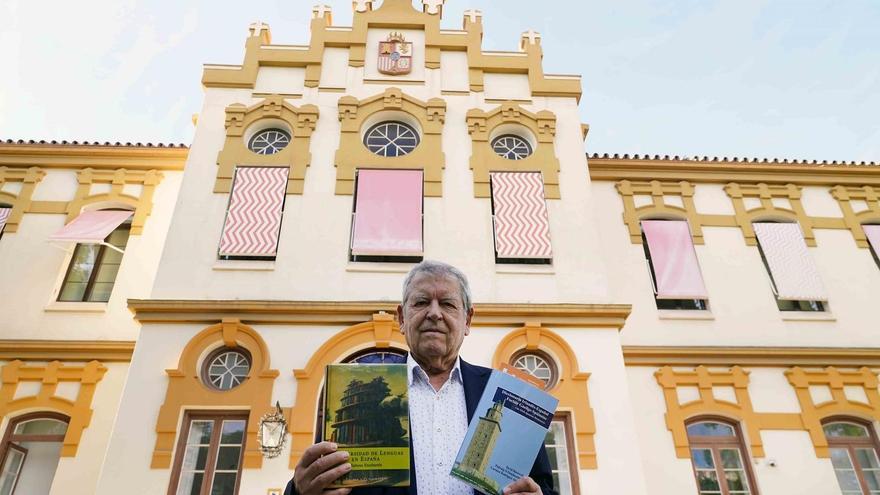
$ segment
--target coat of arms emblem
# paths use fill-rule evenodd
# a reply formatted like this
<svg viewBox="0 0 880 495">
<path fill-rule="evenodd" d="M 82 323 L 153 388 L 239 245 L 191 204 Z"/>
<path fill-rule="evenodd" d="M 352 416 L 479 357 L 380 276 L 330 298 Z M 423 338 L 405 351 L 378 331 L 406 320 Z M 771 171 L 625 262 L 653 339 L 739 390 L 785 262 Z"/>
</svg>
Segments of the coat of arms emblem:
<svg viewBox="0 0 880 495">
<path fill-rule="evenodd" d="M 390 33 L 386 41 L 380 41 L 379 49 L 378 68 L 379 72 L 383 74 L 394 75 L 402 75 L 410 73 L 412 66 L 412 42 L 406 42 L 401 33 Z"/>
</svg>

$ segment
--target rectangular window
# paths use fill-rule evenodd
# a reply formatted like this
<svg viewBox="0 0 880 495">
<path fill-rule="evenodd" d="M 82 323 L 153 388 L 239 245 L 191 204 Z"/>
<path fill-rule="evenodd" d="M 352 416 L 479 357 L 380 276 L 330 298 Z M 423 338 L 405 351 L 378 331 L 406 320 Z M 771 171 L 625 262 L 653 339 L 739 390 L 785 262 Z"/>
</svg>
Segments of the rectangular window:
<svg viewBox="0 0 880 495">
<path fill-rule="evenodd" d="M 11 208 L 5 207 L 0 206 L 0 238 L 2 238 L 3 231 L 6 223 L 11 213 Z"/>
<path fill-rule="evenodd" d="M 175 455 L 175 463 L 168 495 L 237 495 L 239 485 L 247 422 L 247 414 L 217 412 L 187 412 Z"/>
<path fill-rule="evenodd" d="M 351 261 L 419 262 L 422 258 L 423 252 L 423 172 L 419 170 L 382 170 L 362 169 L 357 172 L 351 239 Z"/>
<path fill-rule="evenodd" d="M 89 243 L 79 243 L 75 246 L 74 251 L 58 296 L 58 301 L 67 302 L 108 302 L 111 295 L 129 237 L 131 225 L 128 221 L 118 226 L 105 238 L 101 238 L 101 244 Z M 130 216 L 131 212 L 125 212 Z"/>
<path fill-rule="evenodd" d="M 579 495 L 578 470 L 571 427 L 570 416 L 569 412 L 561 412 L 556 414 L 546 435 L 544 445 L 550 464 L 554 486 L 559 495 Z"/>
<path fill-rule="evenodd" d="M 548 214 L 544 195 L 542 175 L 538 172 L 497 172 L 490 175 L 490 180 L 496 263 L 547 264 L 552 263 L 552 255 Z"/>
<path fill-rule="evenodd" d="M 880 265 L 880 225 L 862 225 L 863 228 L 868 239 L 873 256 L 879 267 Z"/>
<path fill-rule="evenodd" d="M 770 277 L 773 291 L 776 296 L 779 309 L 783 311 L 825 311 L 825 302 L 827 298 L 817 267 L 810 256 L 799 225 L 795 223 L 752 223 L 757 238 L 759 250 Z"/>
<path fill-rule="evenodd" d="M 221 259 L 248 259 L 273 260 L 276 256 L 289 171 L 289 167 L 236 167 L 233 183 L 219 248 L 218 255 Z"/>
<path fill-rule="evenodd" d="M 646 220 L 641 222 L 644 250 L 648 265 L 658 309 L 677 309 L 706 310 L 708 294 L 705 286 L 687 221 Z"/>
</svg>

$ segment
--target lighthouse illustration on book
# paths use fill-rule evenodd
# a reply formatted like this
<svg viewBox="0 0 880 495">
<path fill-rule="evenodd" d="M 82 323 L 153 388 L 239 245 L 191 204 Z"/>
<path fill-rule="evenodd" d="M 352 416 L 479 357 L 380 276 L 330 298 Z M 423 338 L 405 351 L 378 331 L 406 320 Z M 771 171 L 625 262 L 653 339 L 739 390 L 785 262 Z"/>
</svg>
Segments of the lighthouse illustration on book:
<svg viewBox="0 0 880 495">
<path fill-rule="evenodd" d="M 479 418 L 478 424 L 461 462 L 455 464 L 453 468 L 454 473 L 469 479 L 475 484 L 488 488 L 487 493 L 497 493 L 501 490 L 498 482 L 486 475 L 489 460 L 492 456 L 498 437 L 501 432 L 501 423 L 503 412 L 504 398 L 493 403 L 492 407 L 487 410 L 485 416 Z"/>
</svg>

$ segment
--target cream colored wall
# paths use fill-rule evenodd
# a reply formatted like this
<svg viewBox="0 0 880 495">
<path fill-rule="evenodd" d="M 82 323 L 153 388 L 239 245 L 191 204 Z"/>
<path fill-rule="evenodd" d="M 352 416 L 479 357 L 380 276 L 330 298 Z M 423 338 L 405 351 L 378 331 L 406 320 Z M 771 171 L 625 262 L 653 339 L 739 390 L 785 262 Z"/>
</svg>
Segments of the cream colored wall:
<svg viewBox="0 0 880 495">
<path fill-rule="evenodd" d="M 144 493 L 164 493 L 170 481 L 170 469 L 149 469 L 150 459 L 155 440 L 154 432 L 159 406 L 163 403 L 167 384 L 165 369 L 175 369 L 180 353 L 190 339 L 205 327 L 198 325 L 147 324 L 143 329 L 133 360 L 97 491 L 99 495 L 116 493 L 129 487 L 132 480 L 137 480 Z M 632 460 L 639 450 L 627 391 L 628 385 L 619 347 L 619 335 L 613 329 L 555 329 L 577 349 L 580 371 L 592 373 L 588 385 L 597 425 L 596 447 L 601 469 L 580 471 L 583 493 L 617 492 L 638 495 L 647 493 L 641 474 L 632 472 Z M 271 368 L 281 372 L 274 385 L 272 398 L 286 407 L 295 405 L 296 385 L 292 370 L 304 368 L 315 351 L 342 328 L 321 326 L 261 325 L 255 327 L 265 341 L 271 353 Z M 260 470 L 243 470 L 240 493 L 265 493 L 268 488 L 283 488 L 292 473 L 288 468 L 289 444 L 279 458 L 265 461 Z M 501 341 L 512 329 L 477 327 L 466 339 L 461 353 L 462 358 L 474 364 L 490 366 L 494 352 Z M 306 404 L 306 410 L 314 410 L 317 404 Z"/>
<path fill-rule="evenodd" d="M 858 248 L 848 230 L 814 229 L 818 246 L 808 250 L 817 265 L 828 294 L 830 314 L 817 316 L 830 321 L 815 321 L 816 315 L 780 312 L 775 305 L 767 274 L 756 247 L 745 245 L 740 229 L 732 227 L 704 227 L 705 244 L 695 247 L 709 296 L 710 314 L 702 315 L 713 319 L 688 319 L 695 315 L 689 312 L 657 311 L 641 244 L 631 244 L 622 219 L 622 201 L 611 182 L 595 182 L 592 189 L 602 215 L 597 215 L 606 261 L 616 269 L 611 279 L 614 300 L 633 303 L 633 309 L 622 334 L 624 345 L 782 346 L 872 347 L 877 345 L 876 333 L 869 322 L 873 320 L 872 306 L 873 296 L 880 288 L 880 271 L 868 250 Z M 699 212 L 722 212 L 726 196 L 721 188 L 697 186 L 696 203 Z M 830 216 L 834 213 L 831 204 L 817 191 L 807 188 L 803 200 L 808 211 Z"/>
<path fill-rule="evenodd" d="M 639 446 L 644 454 L 641 459 L 646 482 L 652 495 L 677 495 L 697 492 L 690 459 L 676 458 L 671 434 L 665 424 L 666 405 L 661 389 L 653 374 L 657 368 L 647 367 L 628 367 L 626 371 L 630 390 L 638 392 L 631 394 L 634 410 L 639 411 L 635 418 Z M 761 436 L 766 455 L 762 458 L 755 458 L 749 454 L 759 493 L 772 494 L 829 494 L 840 493 L 830 460 L 817 458 L 807 431 L 791 431 L 763 430 Z M 788 383 L 781 368 L 751 369 L 749 390 L 755 412 L 795 413 L 800 411 L 793 389 Z"/>
<path fill-rule="evenodd" d="M 182 176 L 182 172 L 164 171 L 164 178 L 155 190 L 152 213 L 147 219 L 142 235 L 132 235 L 129 240 L 110 300 L 107 304 L 81 303 L 57 303 L 56 299 L 72 253 L 73 244 L 52 244 L 47 241 L 49 236 L 64 226 L 65 214 L 25 214 L 17 232 L 13 233 L 6 232 L 0 240 L 0 286 L 16 288 L 0 297 L 0 339 L 95 340 L 136 340 L 138 327 L 127 308 L 127 298 L 142 298 L 148 295 L 155 275 Z M 76 187 L 76 172 L 72 170 L 49 170 L 45 179 L 37 185 L 34 194 L 34 200 L 66 201 L 73 199 Z M 55 246 L 71 250 L 69 254 Z"/>
<path fill-rule="evenodd" d="M 224 142 L 224 108 L 231 103 L 252 104 L 260 100 L 246 90 L 208 89 L 191 151 L 181 194 L 181 207 L 173 222 L 152 298 L 324 300 L 398 300 L 401 281 L 410 264 L 348 263 L 352 196 L 334 195 L 336 172 L 334 161 L 340 134 L 336 105 L 341 93 L 307 90 L 303 98 L 287 99 L 292 105 L 315 104 L 321 111 L 311 142 L 312 163 L 307 171 L 303 195 L 287 195 L 277 257 L 274 264 L 247 262 L 226 263 L 215 260 L 229 195 L 212 193 L 211 188 L 216 172 L 216 157 Z M 554 257 L 554 266 L 501 266 L 494 263 L 490 199 L 473 197 L 473 176 L 469 166 L 471 142 L 465 122 L 466 111 L 476 107 L 491 109 L 498 105 L 485 102 L 482 94 L 448 95 L 442 142 L 445 164 L 443 198 L 424 198 L 425 257 L 449 261 L 470 274 L 477 302 L 610 302 L 599 238 L 590 216 L 593 211 L 576 102 L 572 99 L 534 98 L 530 111 L 551 110 L 558 116 L 555 146 L 561 167 L 563 199 L 548 201 Z M 340 61 L 324 71 L 348 70 L 348 94 L 362 99 L 382 92 L 386 85 L 362 83 L 363 69 L 349 68 Z M 424 86 L 401 85 L 405 93 L 423 100 L 441 96 L 440 84 Z M 224 270 L 241 266 L 259 268 L 255 270 Z"/>
<path fill-rule="evenodd" d="M 302 94 L 304 90 L 305 68 L 260 67 L 258 71 L 254 89 L 254 93 Z"/>
</svg>

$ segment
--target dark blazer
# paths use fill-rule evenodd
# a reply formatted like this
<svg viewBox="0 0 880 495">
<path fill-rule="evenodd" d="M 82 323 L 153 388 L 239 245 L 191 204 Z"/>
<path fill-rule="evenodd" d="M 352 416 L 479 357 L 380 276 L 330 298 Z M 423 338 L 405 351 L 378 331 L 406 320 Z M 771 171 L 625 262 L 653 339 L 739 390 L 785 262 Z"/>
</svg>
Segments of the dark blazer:
<svg viewBox="0 0 880 495">
<path fill-rule="evenodd" d="M 464 389 L 466 406 L 469 422 L 473 419 L 478 403 L 492 371 L 488 368 L 472 365 L 461 359 L 461 373 Z M 552 474 L 548 457 L 544 448 L 541 448 L 529 475 L 541 488 L 544 495 L 558 495 L 553 486 Z M 418 495 L 415 470 L 415 464 L 413 458 L 413 449 L 410 448 L 410 479 L 411 485 L 407 487 L 384 487 L 356 488 L 352 490 L 351 495 Z M 284 495 L 297 495 L 292 479 L 286 487 Z M 474 490 L 475 495 L 479 495 L 483 492 Z"/>
</svg>

